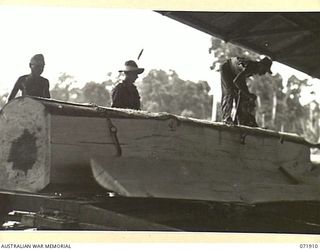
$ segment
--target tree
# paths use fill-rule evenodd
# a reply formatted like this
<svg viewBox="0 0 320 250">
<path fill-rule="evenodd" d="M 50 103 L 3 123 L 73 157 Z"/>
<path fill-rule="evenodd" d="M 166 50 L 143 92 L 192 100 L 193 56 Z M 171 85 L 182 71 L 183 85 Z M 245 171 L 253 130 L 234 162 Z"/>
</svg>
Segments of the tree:
<svg viewBox="0 0 320 250">
<path fill-rule="evenodd" d="M 106 84 L 102 83 L 100 84 L 92 81 L 87 83 L 86 84 L 82 89 L 82 93 L 84 101 L 85 102 L 91 102 L 101 106 L 110 106 L 111 101 L 110 100 L 110 94 L 108 90 L 106 88 Z"/>
<path fill-rule="evenodd" d="M 282 82 L 282 78 L 280 74 L 272 75 L 267 74 L 263 76 L 258 76 L 252 77 L 247 80 L 248 85 L 251 92 L 257 95 L 257 110 L 256 114 L 257 122 L 263 127 L 273 129 L 277 129 L 276 122 L 277 112 L 281 112 L 278 107 L 278 101 L 281 97 L 283 88 Z"/>
<path fill-rule="evenodd" d="M 315 143 L 319 143 L 320 133 L 320 106 L 318 102 L 314 101 L 311 102 L 304 106 L 306 113 L 305 113 L 307 117 L 309 118 L 305 120 L 304 127 L 304 136 L 311 142 Z"/>
<path fill-rule="evenodd" d="M 254 52 L 229 43 L 227 43 L 220 39 L 213 37 L 211 37 L 211 46 L 209 49 L 209 53 L 210 55 L 213 51 L 214 59 L 212 65 L 209 67 L 213 70 L 218 70 L 220 65 L 228 59 L 232 57 L 236 57 L 237 56 L 242 57 L 246 57 L 255 60 L 259 58 L 259 54 L 258 54 Z"/>
<path fill-rule="evenodd" d="M 303 107 L 300 102 L 301 92 L 303 87 L 310 86 L 307 80 L 299 80 L 296 76 L 292 76 L 287 80 L 286 90 L 282 93 L 282 97 L 280 100 L 279 107 L 283 111 L 282 116 L 279 117 L 279 121 L 281 125 L 281 130 L 284 131 L 294 132 L 300 134 L 304 133 L 304 122 L 308 119 L 306 107 Z"/>
<path fill-rule="evenodd" d="M 56 99 L 64 101 L 69 101 L 70 99 L 70 87 L 76 82 L 74 79 L 74 77 L 65 73 L 61 73 L 58 79 L 58 81 L 50 92 L 53 99 Z"/>
<path fill-rule="evenodd" d="M 162 70 L 154 70 L 156 69 L 150 71 L 139 86 L 139 90 L 142 100 L 143 109 L 153 112 L 167 112 L 179 115 L 190 116 L 198 118 L 207 119 L 211 113 L 212 99 L 209 95 L 210 88 L 207 82 L 201 81 L 197 83 L 190 81 L 181 79 L 176 72 L 172 70 L 168 73 Z"/>
<path fill-rule="evenodd" d="M 94 103 L 98 105 L 105 106 L 110 106 L 110 94 L 107 88 L 113 84 L 110 79 L 102 83 L 97 83 L 93 81 L 87 82 L 83 88 L 73 87 L 76 82 L 73 76 L 69 75 L 66 73 L 62 73 L 58 79 L 58 83 L 56 83 L 54 87 L 51 91 L 52 98 L 64 101 L 68 101 L 82 103 Z"/>
<path fill-rule="evenodd" d="M 7 98 L 9 94 L 10 93 L 6 93 L 2 95 L 0 95 L 0 109 L 6 104 Z"/>
</svg>

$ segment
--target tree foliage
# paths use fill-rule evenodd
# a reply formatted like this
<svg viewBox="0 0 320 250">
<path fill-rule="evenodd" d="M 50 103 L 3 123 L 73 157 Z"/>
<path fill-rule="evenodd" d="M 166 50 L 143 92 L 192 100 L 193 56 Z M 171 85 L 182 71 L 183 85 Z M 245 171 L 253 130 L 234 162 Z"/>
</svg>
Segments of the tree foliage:
<svg viewBox="0 0 320 250">
<path fill-rule="evenodd" d="M 109 91 L 106 86 L 110 86 L 110 81 L 106 81 L 101 83 L 97 83 L 93 81 L 87 82 L 83 88 L 72 87 L 76 82 L 73 77 L 63 72 L 58 79 L 58 81 L 55 85 L 51 91 L 52 98 L 60 100 L 81 103 L 94 103 L 101 106 L 110 106 L 111 100 Z"/>
<path fill-rule="evenodd" d="M 162 70 L 157 70 L 153 69 L 148 74 L 142 81 L 142 82 L 138 87 L 142 101 L 143 109 L 152 112 L 167 112 L 179 115 L 188 116 L 205 119 L 209 118 L 211 114 L 212 99 L 209 95 L 210 88 L 207 82 L 203 81 L 196 83 L 186 80 L 181 79 L 175 71 L 166 72 Z"/>
<path fill-rule="evenodd" d="M 246 57 L 255 60 L 259 58 L 259 54 L 252 52 L 254 51 L 247 50 L 233 44 L 224 42 L 223 40 L 213 37 L 211 37 L 211 46 L 209 49 L 209 54 L 213 53 L 214 57 L 213 64 L 209 67 L 213 70 L 218 69 L 220 64 L 224 62 L 228 59 L 232 57 L 238 57 L 236 56 L 242 57 Z"/>
<path fill-rule="evenodd" d="M 70 99 L 70 89 L 73 83 L 74 84 L 75 83 L 74 78 L 74 77 L 65 73 L 62 73 L 58 78 L 58 82 L 55 84 L 53 88 L 50 92 L 52 98 L 54 99 L 58 99 L 64 101 L 69 101 Z"/>
<path fill-rule="evenodd" d="M 9 94 L 10 93 L 6 93 L 2 95 L 0 95 L 0 108 L 1 108 L 5 105 L 7 98 Z"/>
</svg>

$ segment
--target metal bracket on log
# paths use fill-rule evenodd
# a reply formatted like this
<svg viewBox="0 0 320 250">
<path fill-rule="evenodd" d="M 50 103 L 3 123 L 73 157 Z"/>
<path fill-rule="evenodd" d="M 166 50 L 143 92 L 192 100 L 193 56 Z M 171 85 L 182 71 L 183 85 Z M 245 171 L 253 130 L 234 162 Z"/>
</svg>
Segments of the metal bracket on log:
<svg viewBox="0 0 320 250">
<path fill-rule="evenodd" d="M 113 124 L 111 120 L 107 115 L 107 114 L 106 110 L 93 103 L 92 106 L 96 108 L 97 111 L 103 113 L 107 121 L 110 134 L 113 141 L 115 145 L 117 152 L 117 156 L 119 156 L 119 158 L 122 154 L 122 150 L 117 136 L 117 129 Z"/>
<path fill-rule="evenodd" d="M 108 117 L 106 117 L 110 133 L 111 137 L 113 140 L 117 150 L 117 156 L 121 156 L 122 154 L 121 146 L 120 145 L 117 135 L 117 129 L 112 123 L 111 119 Z"/>
</svg>

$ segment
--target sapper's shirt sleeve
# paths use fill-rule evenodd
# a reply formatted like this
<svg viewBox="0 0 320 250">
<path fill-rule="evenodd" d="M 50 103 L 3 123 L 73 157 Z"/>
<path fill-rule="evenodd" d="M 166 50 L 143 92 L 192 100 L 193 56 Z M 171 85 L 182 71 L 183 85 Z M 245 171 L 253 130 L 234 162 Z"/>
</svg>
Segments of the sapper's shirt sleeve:
<svg viewBox="0 0 320 250">
<path fill-rule="evenodd" d="M 46 79 L 45 84 L 43 96 L 46 98 L 51 98 L 49 88 L 49 82 L 46 78 L 45 81 Z"/>
<path fill-rule="evenodd" d="M 122 93 L 121 89 L 122 89 L 120 84 L 118 84 L 112 91 L 112 103 L 111 107 L 122 108 L 124 106 L 122 101 L 120 101 L 124 98 L 121 98 L 121 91 Z"/>
</svg>

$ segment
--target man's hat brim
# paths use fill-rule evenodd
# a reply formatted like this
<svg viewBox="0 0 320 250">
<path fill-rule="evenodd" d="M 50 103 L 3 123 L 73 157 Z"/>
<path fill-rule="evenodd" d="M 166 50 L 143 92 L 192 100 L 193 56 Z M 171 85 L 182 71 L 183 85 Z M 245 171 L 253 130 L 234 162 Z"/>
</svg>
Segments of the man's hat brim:
<svg viewBox="0 0 320 250">
<path fill-rule="evenodd" d="M 119 72 L 135 72 L 136 74 L 140 74 L 144 72 L 144 68 L 130 68 L 132 69 L 127 69 L 119 70 Z"/>
</svg>

